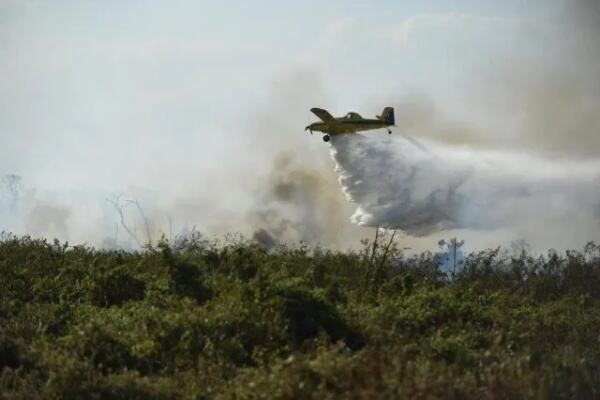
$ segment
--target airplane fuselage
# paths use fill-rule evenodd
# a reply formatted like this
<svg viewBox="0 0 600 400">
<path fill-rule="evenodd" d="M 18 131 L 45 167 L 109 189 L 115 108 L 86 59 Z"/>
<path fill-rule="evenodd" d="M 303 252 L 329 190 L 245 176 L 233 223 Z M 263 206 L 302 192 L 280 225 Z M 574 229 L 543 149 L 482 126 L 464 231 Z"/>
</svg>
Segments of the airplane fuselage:
<svg viewBox="0 0 600 400">
<path fill-rule="evenodd" d="M 312 108 L 310 111 L 322 120 L 311 124 L 304 128 L 312 133 L 316 131 L 324 133 L 323 141 L 328 142 L 331 135 L 345 134 L 377 129 L 386 128 L 391 133 L 390 127 L 395 125 L 394 111 L 392 107 L 385 107 L 380 115 L 376 116 L 377 119 L 365 118 L 354 112 L 349 112 L 345 117 L 334 118 L 330 113 L 323 109 L 319 108 Z"/>
<path fill-rule="evenodd" d="M 385 122 L 377 119 L 365 119 L 350 121 L 338 118 L 331 122 L 316 122 L 309 125 L 307 129 L 311 131 L 316 131 L 329 134 L 355 133 L 361 131 L 371 130 L 384 128 L 391 126 Z"/>
</svg>

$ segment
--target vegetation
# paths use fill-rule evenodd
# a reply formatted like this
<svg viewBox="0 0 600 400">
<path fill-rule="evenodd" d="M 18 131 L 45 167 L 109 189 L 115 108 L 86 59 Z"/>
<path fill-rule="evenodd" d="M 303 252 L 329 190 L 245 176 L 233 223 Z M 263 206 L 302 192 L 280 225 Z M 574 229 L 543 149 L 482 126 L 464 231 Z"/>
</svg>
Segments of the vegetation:
<svg viewBox="0 0 600 400">
<path fill-rule="evenodd" d="M 456 270 L 440 271 L 439 256 L 427 253 L 407 258 L 392 240 L 383 244 L 366 242 L 363 252 L 339 252 L 307 247 L 266 249 L 240 239 L 214 243 L 195 235 L 174 245 L 164 241 L 141 252 L 107 251 L 25 238 L 5 237 L 0 243 L 0 399 L 90 399 L 319 398 L 466 398 L 489 399 L 518 398 L 600 398 L 600 247 L 590 242 L 581 252 L 570 251 L 563 255 L 552 251 L 542 257 L 491 250 L 468 255 Z"/>
</svg>

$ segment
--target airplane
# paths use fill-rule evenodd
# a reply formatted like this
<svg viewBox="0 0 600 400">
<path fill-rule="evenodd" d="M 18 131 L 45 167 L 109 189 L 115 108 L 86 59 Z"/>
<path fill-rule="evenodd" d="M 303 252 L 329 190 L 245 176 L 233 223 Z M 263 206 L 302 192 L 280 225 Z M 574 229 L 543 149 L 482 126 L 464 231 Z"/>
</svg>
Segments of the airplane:
<svg viewBox="0 0 600 400">
<path fill-rule="evenodd" d="M 328 143 L 331 135 L 354 133 L 361 131 L 372 130 L 376 129 L 387 128 L 388 133 L 391 134 L 390 126 L 395 126 L 394 108 L 390 107 L 385 107 L 380 115 L 373 119 L 364 118 L 357 113 L 353 112 L 349 112 L 346 116 L 335 118 L 326 110 L 318 108 L 312 108 L 310 111 L 322 120 L 322 122 L 315 122 L 305 127 L 305 131 L 309 130 L 311 134 L 315 131 L 325 133 L 323 140 Z"/>
</svg>

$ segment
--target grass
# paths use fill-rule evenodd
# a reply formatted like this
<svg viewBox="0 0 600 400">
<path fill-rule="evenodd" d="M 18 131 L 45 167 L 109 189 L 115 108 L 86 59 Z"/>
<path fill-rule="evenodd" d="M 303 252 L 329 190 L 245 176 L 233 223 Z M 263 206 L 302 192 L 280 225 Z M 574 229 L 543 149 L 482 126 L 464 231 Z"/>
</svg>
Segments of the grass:
<svg viewBox="0 0 600 400">
<path fill-rule="evenodd" d="M 0 398 L 13 399 L 119 399 L 390 398 L 498 399 L 511 398 L 600 398 L 600 247 L 590 242 L 582 251 L 534 257 L 524 252 L 513 257 L 499 249 L 470 254 L 452 277 L 440 271 L 437 257 L 429 253 L 406 258 L 396 246 L 365 244 L 363 252 L 339 252 L 307 247 L 265 249 L 240 239 L 219 243 L 195 235 L 173 246 L 163 240 L 157 247 L 140 252 L 107 251 L 22 237 L 4 237 L 0 244 Z"/>
</svg>

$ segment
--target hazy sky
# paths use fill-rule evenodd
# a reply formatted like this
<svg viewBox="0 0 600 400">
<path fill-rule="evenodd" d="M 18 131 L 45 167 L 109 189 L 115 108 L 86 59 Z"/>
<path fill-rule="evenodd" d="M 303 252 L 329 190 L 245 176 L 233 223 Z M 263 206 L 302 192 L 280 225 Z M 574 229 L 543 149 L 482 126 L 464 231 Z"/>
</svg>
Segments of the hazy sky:
<svg viewBox="0 0 600 400">
<path fill-rule="evenodd" d="M 333 167 L 321 138 L 306 135 L 302 128 L 315 118 L 307 110 L 320 105 L 339 115 L 351 110 L 372 116 L 388 104 L 396 107 L 398 130 L 453 144 L 511 149 L 556 158 L 596 158 L 600 152 L 599 125 L 599 13 L 594 1 L 314 1 L 292 2 L 270 1 L 68 1 L 0 0 L 0 174 L 19 174 L 31 202 L 18 218 L 0 213 L 7 230 L 24 231 L 36 202 L 69 209 L 65 230 L 72 241 L 98 240 L 94 226 L 81 227 L 85 216 L 95 214 L 93 221 L 105 220 L 110 211 L 104 206 L 83 206 L 92 199 L 101 204 L 106 193 L 124 192 L 130 196 L 143 197 L 148 207 L 181 217 L 178 224 L 218 225 L 220 216 L 229 218 L 220 230 L 235 229 L 235 216 L 243 217 L 252 208 L 276 158 L 285 152 L 299 165 L 315 171 Z M 336 185 L 331 171 L 324 171 L 324 179 Z"/>
</svg>

